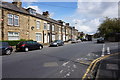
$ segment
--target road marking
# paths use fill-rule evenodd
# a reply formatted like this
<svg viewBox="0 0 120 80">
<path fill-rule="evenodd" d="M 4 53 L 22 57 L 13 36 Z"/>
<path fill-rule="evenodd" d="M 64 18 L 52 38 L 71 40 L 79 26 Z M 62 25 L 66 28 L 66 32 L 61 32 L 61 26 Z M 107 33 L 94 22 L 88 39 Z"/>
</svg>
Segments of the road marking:
<svg viewBox="0 0 120 80">
<path fill-rule="evenodd" d="M 71 71 L 74 72 L 74 70 Z"/>
<path fill-rule="evenodd" d="M 69 71 L 66 75 L 66 76 L 70 76 L 70 72 Z"/>
<path fill-rule="evenodd" d="M 66 76 L 63 77 L 66 78 Z"/>
<path fill-rule="evenodd" d="M 62 66 L 66 66 L 70 61 L 63 63 Z"/>
<path fill-rule="evenodd" d="M 57 62 L 47 62 L 42 65 L 45 67 L 57 67 L 58 66 Z"/>
<path fill-rule="evenodd" d="M 103 44 L 102 53 L 101 57 L 102 56 L 104 56 L 105 52 L 105 44 Z"/>
<path fill-rule="evenodd" d="M 75 68 L 77 68 L 75 64 L 72 66 Z"/>
<path fill-rule="evenodd" d="M 67 67 L 70 68 L 70 66 Z"/>
<path fill-rule="evenodd" d="M 107 47 L 107 54 L 110 54 L 110 47 Z"/>
<path fill-rule="evenodd" d="M 91 63 L 87 69 L 85 74 L 83 75 L 82 80 L 86 80 L 89 76 L 88 77 L 88 73 L 92 72 L 98 62 L 110 56 L 120 54 L 118 53 L 114 53 L 116 54 L 105 55 L 107 56 L 100 57 L 91 62 Z"/>
<path fill-rule="evenodd" d="M 62 73 L 64 71 L 62 70 L 59 72 Z"/>
</svg>

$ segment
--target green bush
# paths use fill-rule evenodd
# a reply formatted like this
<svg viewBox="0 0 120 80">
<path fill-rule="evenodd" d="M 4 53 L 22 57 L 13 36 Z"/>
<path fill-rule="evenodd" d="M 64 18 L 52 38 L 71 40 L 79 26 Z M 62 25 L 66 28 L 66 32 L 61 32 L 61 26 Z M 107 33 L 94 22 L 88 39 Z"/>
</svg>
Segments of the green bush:
<svg viewBox="0 0 120 80">
<path fill-rule="evenodd" d="M 15 46 L 21 41 L 32 41 L 34 40 L 29 40 L 21 39 L 19 40 L 8 40 L 0 41 L 1 42 L 8 42 L 10 46 Z"/>
</svg>

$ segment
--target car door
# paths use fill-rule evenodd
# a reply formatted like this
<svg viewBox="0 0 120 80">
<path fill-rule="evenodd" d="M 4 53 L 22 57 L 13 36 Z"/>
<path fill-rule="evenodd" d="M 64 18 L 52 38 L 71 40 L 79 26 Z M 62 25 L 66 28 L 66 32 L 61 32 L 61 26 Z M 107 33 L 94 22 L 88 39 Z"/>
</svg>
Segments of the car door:
<svg viewBox="0 0 120 80">
<path fill-rule="evenodd" d="M 60 39 L 59 41 L 59 45 L 62 45 L 62 41 Z"/>
<path fill-rule="evenodd" d="M 0 42 L 0 56 L 2 56 L 2 42 Z"/>
<path fill-rule="evenodd" d="M 35 41 L 33 41 L 33 43 L 34 49 L 38 49 L 39 46 L 37 42 Z"/>
<path fill-rule="evenodd" d="M 27 41 L 27 47 L 30 49 L 34 49 L 34 45 L 33 47 L 32 41 Z"/>
</svg>

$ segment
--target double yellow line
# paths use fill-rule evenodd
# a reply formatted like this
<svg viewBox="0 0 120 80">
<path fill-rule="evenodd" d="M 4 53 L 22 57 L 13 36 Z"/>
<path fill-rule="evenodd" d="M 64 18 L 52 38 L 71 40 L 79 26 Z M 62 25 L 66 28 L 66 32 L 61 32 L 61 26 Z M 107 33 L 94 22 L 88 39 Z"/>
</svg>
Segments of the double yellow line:
<svg viewBox="0 0 120 80">
<path fill-rule="evenodd" d="M 105 55 L 107 56 L 100 57 L 91 62 L 91 63 L 87 69 L 85 74 L 83 75 L 82 80 L 90 79 L 90 75 L 89 77 L 88 73 L 92 73 L 94 69 L 98 62 L 104 59 L 113 55 L 116 55 L 120 53 L 114 53 L 116 54 Z"/>
</svg>

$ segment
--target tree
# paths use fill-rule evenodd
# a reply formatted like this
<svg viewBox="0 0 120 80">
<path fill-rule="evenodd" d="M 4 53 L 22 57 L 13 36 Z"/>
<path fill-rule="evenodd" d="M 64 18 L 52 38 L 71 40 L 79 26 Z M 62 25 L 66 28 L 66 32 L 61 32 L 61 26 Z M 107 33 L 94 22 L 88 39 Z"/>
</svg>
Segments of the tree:
<svg viewBox="0 0 120 80">
<path fill-rule="evenodd" d="M 116 18 L 110 18 L 106 17 L 106 21 L 105 19 L 102 24 L 99 26 L 98 31 L 101 37 L 102 36 L 106 38 L 110 36 L 115 36 L 111 34 L 120 33 L 120 19 Z"/>
</svg>

